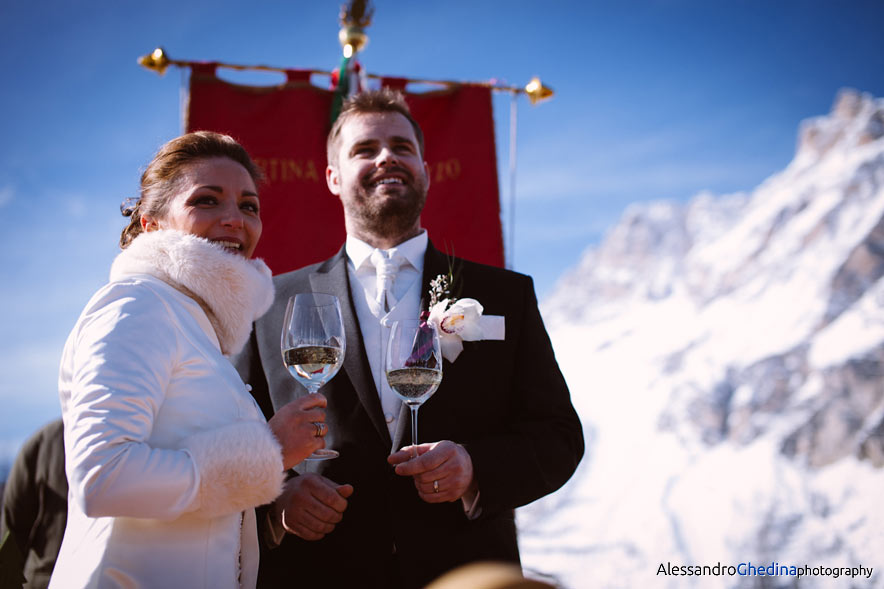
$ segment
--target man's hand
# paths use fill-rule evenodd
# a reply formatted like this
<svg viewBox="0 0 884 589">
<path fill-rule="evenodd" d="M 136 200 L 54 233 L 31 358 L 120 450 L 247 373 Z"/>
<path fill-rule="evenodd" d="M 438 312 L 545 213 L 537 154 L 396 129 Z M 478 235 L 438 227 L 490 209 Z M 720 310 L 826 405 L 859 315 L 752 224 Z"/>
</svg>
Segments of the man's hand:
<svg viewBox="0 0 884 589">
<path fill-rule="evenodd" d="M 291 479 L 286 482 L 283 492 L 274 503 L 274 513 L 286 531 L 307 540 L 313 541 L 322 539 L 326 534 L 330 533 L 341 520 L 348 505 L 347 498 L 351 496 L 354 489 L 350 484 L 339 485 L 318 474 L 308 473 Z"/>
<path fill-rule="evenodd" d="M 406 447 L 388 457 L 388 462 L 396 466 L 395 471 L 398 475 L 413 477 L 415 486 L 421 498 L 428 503 L 436 503 L 458 501 L 468 492 L 475 497 L 476 485 L 474 479 L 472 461 L 464 446 L 446 440 L 429 444 L 417 445 L 418 457 L 413 459 L 413 446 Z"/>
</svg>

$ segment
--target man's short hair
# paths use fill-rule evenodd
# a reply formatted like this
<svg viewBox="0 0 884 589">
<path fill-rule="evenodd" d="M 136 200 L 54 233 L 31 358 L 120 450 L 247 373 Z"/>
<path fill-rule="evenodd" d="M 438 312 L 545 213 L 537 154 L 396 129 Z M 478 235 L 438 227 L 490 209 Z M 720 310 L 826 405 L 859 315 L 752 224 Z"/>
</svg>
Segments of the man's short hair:
<svg viewBox="0 0 884 589">
<path fill-rule="evenodd" d="M 337 156 L 340 140 L 340 131 L 345 122 L 354 116 L 372 113 L 398 113 L 404 116 L 412 125 L 418 144 L 420 156 L 424 157 L 424 139 L 423 134 L 418 124 L 412 116 L 403 95 L 400 91 L 384 87 L 376 90 L 367 90 L 356 94 L 346 99 L 343 103 L 341 111 L 330 131 L 327 138 L 327 160 L 329 164 L 337 163 Z"/>
</svg>

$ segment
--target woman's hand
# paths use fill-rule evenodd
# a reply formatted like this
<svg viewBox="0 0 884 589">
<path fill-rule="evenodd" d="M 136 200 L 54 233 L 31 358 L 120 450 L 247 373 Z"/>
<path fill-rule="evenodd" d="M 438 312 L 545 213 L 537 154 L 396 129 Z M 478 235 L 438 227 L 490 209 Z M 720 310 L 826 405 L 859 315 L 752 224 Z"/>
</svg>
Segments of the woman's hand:
<svg viewBox="0 0 884 589">
<path fill-rule="evenodd" d="M 329 431 L 325 423 L 325 409 L 328 400 L 321 394 L 317 393 L 303 396 L 287 404 L 278 410 L 268 422 L 269 426 L 282 447 L 284 469 L 289 469 L 302 461 L 316 450 L 325 447 L 324 435 Z"/>
</svg>

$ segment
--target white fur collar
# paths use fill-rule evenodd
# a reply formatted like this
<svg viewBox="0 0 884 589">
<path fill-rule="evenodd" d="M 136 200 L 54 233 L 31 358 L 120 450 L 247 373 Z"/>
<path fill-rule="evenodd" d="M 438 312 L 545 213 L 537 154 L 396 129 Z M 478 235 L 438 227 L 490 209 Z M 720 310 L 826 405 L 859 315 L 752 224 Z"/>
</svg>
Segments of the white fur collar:
<svg viewBox="0 0 884 589">
<path fill-rule="evenodd" d="M 248 339 L 253 322 L 268 310 L 273 300 L 274 294 L 271 271 L 261 259 L 248 260 L 200 237 L 174 230 L 160 230 L 141 234 L 117 256 L 111 268 L 110 277 L 112 281 L 134 274 L 147 274 L 160 279 L 190 296 L 195 294 L 202 306 L 209 308 L 207 314 L 216 332 L 223 355 L 234 355 L 242 349 Z"/>
</svg>

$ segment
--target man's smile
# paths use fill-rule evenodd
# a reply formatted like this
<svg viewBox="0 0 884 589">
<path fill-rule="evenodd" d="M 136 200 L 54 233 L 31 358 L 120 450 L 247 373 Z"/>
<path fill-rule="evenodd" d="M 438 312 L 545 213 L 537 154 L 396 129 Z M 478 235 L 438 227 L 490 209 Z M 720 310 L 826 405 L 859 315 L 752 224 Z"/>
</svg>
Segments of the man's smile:
<svg viewBox="0 0 884 589">
<path fill-rule="evenodd" d="M 401 186 L 410 184 L 413 180 L 412 174 L 404 168 L 399 166 L 393 166 L 380 170 L 375 170 L 367 175 L 363 185 L 370 187 L 374 187 L 386 185 L 397 185 Z"/>
<path fill-rule="evenodd" d="M 372 183 L 373 185 L 390 184 L 405 184 L 401 178 L 382 178 Z"/>
</svg>

